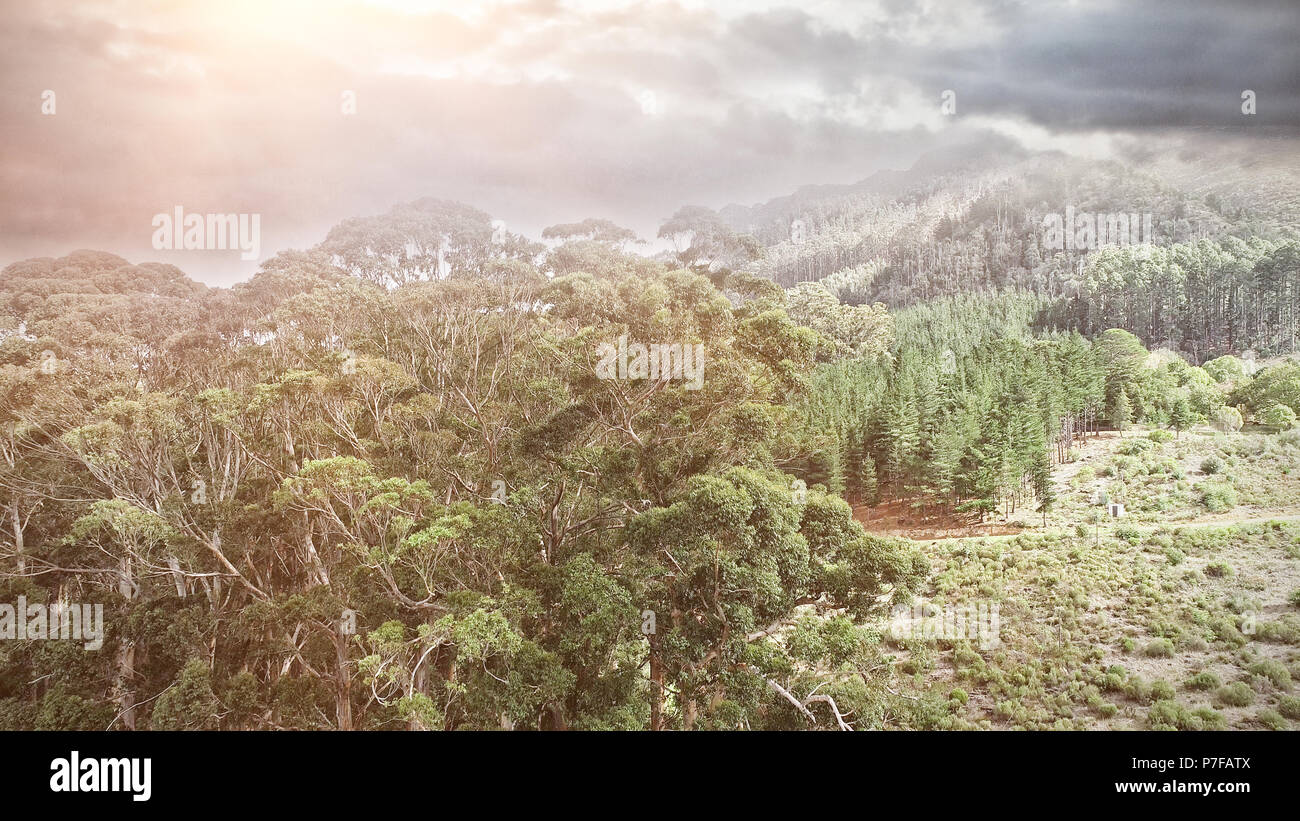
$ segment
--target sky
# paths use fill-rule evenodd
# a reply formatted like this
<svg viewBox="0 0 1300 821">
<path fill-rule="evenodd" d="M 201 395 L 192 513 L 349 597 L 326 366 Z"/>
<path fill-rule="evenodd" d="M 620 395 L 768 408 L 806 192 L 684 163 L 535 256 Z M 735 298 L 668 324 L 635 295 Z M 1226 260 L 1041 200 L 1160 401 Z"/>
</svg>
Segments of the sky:
<svg viewBox="0 0 1300 821">
<path fill-rule="evenodd" d="M 5 0 L 0 32 L 0 263 L 90 248 L 115 252 L 134 262 L 167 261 L 207 284 L 226 285 L 251 277 L 259 263 L 235 250 L 156 250 L 154 216 L 174 212 L 260 215 L 260 257 L 317 244 L 338 221 L 427 196 L 465 201 L 535 238 L 545 226 L 595 216 L 613 219 L 648 237 L 680 205 L 754 204 L 807 184 L 855 182 L 880 169 L 905 169 L 923 153 L 998 134 L 1034 148 L 1104 155 L 1118 139 L 1156 142 L 1176 135 L 1273 129 L 1292 135 L 1300 125 L 1300 5 L 1293 0 L 1128 0 L 788 2 L 579 0 L 416 2 L 412 0 L 223 0 L 219 2 Z M 1242 114 L 1244 90 L 1254 91 L 1255 114 Z"/>
</svg>

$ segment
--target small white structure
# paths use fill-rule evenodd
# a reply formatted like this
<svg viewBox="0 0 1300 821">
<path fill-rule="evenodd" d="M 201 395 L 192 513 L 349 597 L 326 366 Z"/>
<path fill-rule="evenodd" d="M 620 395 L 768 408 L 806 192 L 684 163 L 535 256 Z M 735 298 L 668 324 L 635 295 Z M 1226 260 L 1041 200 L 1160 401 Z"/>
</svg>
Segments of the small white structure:
<svg viewBox="0 0 1300 821">
<path fill-rule="evenodd" d="M 1113 502 L 1108 505 L 1109 513 L 1113 518 L 1119 518 L 1123 516 L 1125 512 L 1125 508 L 1123 504 Z"/>
</svg>

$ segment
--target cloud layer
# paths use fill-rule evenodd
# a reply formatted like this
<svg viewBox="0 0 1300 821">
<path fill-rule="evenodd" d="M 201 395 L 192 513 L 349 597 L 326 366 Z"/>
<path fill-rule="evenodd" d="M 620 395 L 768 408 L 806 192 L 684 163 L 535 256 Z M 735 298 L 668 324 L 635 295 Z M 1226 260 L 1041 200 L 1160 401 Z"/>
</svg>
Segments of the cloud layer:
<svg viewBox="0 0 1300 821">
<path fill-rule="evenodd" d="M 256 270 L 235 252 L 159 252 L 150 248 L 151 217 L 181 204 L 187 212 L 260 213 L 263 253 L 314 244 L 340 218 L 384 211 L 393 203 L 428 196 L 464 200 L 535 236 L 545 224 L 605 215 L 647 234 L 678 205 L 758 201 L 807 183 L 852 182 L 880 168 L 906 167 L 924 150 L 968 141 L 984 130 L 1063 145 L 1114 134 L 1159 136 L 1217 130 L 1248 135 L 1256 128 L 1292 133 L 1300 124 L 1298 37 L 1300 14 L 1293 2 L 921 2 L 704 3 L 556 2 L 421 3 L 398 0 L 194 4 L 156 0 L 30 3 L 8 10 L 0 44 L 0 261 L 90 247 L 176 264 L 209 284 L 229 284 Z M 943 91 L 955 91 L 956 115 L 945 117 L 940 108 Z M 1243 116 L 1241 93 L 1255 91 L 1257 114 Z M 55 114 L 42 114 L 42 94 L 54 91 Z M 344 91 L 354 94 L 355 114 L 344 113 Z"/>
</svg>

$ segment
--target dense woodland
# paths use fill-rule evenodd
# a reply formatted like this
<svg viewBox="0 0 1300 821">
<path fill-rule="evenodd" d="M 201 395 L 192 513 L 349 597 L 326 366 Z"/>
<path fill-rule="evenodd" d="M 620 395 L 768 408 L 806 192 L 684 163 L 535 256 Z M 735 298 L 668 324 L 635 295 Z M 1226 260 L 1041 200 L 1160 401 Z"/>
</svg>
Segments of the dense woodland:
<svg viewBox="0 0 1300 821">
<path fill-rule="evenodd" d="M 0 641 L 0 728 L 759 729 L 925 724 L 924 704 L 891 691 L 869 623 L 921 586 L 931 569 L 909 541 L 866 534 L 848 504 L 901 498 L 918 507 L 986 517 L 1052 510 L 1051 470 L 1100 429 L 1291 428 L 1300 409 L 1300 365 L 1270 358 L 1296 350 L 1297 240 L 1219 210 L 1132 183 L 1166 227 L 1155 248 L 1045 257 L 1039 252 L 1040 179 L 950 185 L 939 182 L 819 201 L 805 243 L 736 227 L 739 215 L 685 207 L 662 225 L 679 252 L 651 258 L 635 253 L 636 235 L 602 219 L 554 226 L 537 241 L 494 229 L 487 213 L 432 199 L 340 224 L 314 249 L 277 254 L 251 280 L 226 290 L 197 285 L 176 268 L 87 251 L 15 263 L 0 272 L 0 601 L 103 602 L 108 622 L 103 650 L 57 641 Z M 621 337 L 705 346 L 704 387 L 690 391 L 679 380 L 598 380 L 597 347 Z"/>
<path fill-rule="evenodd" d="M 384 287 L 332 263 L 324 249 L 280 255 L 249 282 L 226 291 L 195 286 L 176 270 L 89 252 L 9 266 L 2 277 L 5 311 L 18 318 L 4 341 L 4 599 L 105 602 L 108 640 L 100 652 L 67 642 L 0 642 L 0 719 L 6 727 L 151 728 L 663 728 L 803 726 L 804 716 L 779 693 L 827 658 L 839 664 L 860 652 L 853 624 L 917 582 L 924 566 L 903 543 L 865 536 L 843 499 L 814 490 L 797 496 L 775 464 L 793 458 L 785 434 L 819 350 L 818 333 L 790 321 L 772 284 L 750 280 L 744 304 L 734 306 L 707 278 L 689 271 L 637 272 L 646 264 L 552 277 L 491 247 L 487 215 L 478 214 L 484 253 L 456 256 L 445 278 Z M 596 342 L 620 336 L 701 341 L 709 351 L 703 388 L 594 378 Z M 804 622 L 808 648 L 782 648 L 768 636 L 806 604 L 834 614 Z M 868 682 L 845 680 L 842 698 L 866 697 Z M 448 223 L 431 207 L 428 226 Z M 355 635 L 342 624 L 355 611 Z"/>
<path fill-rule="evenodd" d="M 1253 363 L 1228 354 L 1196 367 L 1169 351 L 1149 352 L 1138 338 L 1123 329 L 1109 329 L 1089 340 L 1075 332 L 1033 332 L 1041 301 L 1026 294 L 1010 293 L 997 297 L 955 297 L 936 301 L 898 313 L 892 354 L 874 358 L 843 359 L 819 369 L 806 408 L 806 430 L 813 436 L 797 469 L 838 492 L 864 503 L 903 497 L 916 505 L 989 513 L 1001 508 L 1009 515 L 1028 502 L 1044 513 L 1054 503 L 1049 479 L 1052 465 L 1071 459 L 1075 445 L 1102 429 L 1122 431 L 1133 424 L 1168 429 L 1174 436 L 1200 423 L 1235 432 L 1247 422 L 1275 430 L 1288 429 L 1300 397 L 1300 365 L 1284 361 L 1255 373 Z"/>
<path fill-rule="evenodd" d="M 1228 194 L 1180 189 L 1137 168 L 1115 164 L 1096 165 L 1036 156 L 1011 166 L 973 167 L 960 172 L 916 170 L 902 181 L 892 176 L 832 196 L 818 192 L 747 211 L 723 211 L 730 225 L 751 227 L 771 245 L 752 269 L 788 287 L 803 281 L 825 281 L 844 300 L 855 304 L 877 302 L 896 309 L 942 297 L 1023 290 L 1053 302 L 1053 325 L 1091 336 L 1113 327 L 1128 330 L 1152 345 L 1180 350 L 1195 362 L 1251 349 L 1265 356 L 1296 350 L 1300 294 L 1295 286 L 1300 250 L 1286 216 Z M 1082 214 L 1150 213 L 1153 227 L 1152 246 L 1102 248 L 1098 250 L 1054 250 L 1044 241 L 1044 217 L 1064 213 L 1067 204 Z"/>
</svg>

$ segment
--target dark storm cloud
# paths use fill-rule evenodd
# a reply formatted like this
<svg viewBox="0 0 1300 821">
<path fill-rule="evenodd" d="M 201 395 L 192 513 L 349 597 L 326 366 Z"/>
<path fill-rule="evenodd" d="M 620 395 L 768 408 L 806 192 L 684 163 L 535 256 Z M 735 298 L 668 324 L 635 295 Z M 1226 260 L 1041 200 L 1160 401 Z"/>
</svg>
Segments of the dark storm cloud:
<svg viewBox="0 0 1300 821">
<path fill-rule="evenodd" d="M 1290 3 L 856 3 L 812 2 L 808 4 L 533 2 L 468 7 L 451 3 L 416 13 L 398 0 L 196 4 L 139 0 L 24 4 L 9 10 L 0 47 L 0 263 L 35 254 L 60 255 L 76 247 L 101 247 L 131 258 L 170 261 L 208 282 L 227 283 L 254 271 L 233 252 L 160 252 L 149 247 L 152 215 L 182 204 L 188 211 L 262 213 L 262 253 L 314 244 L 335 221 L 427 195 L 464 200 L 533 235 L 549 223 L 606 215 L 652 236 L 659 221 L 683 203 L 755 202 L 808 183 L 851 182 L 881 168 L 906 167 L 924 150 L 969 141 L 973 130 L 999 125 L 1038 126 L 1053 134 L 1181 132 L 1300 125 L 1295 47 L 1300 12 Z M 939 94 L 947 88 L 957 92 L 958 117 L 941 117 Z M 1256 118 L 1239 113 L 1243 88 L 1258 93 Z M 39 113 L 44 88 L 57 91 L 57 115 Z M 357 115 L 340 115 L 342 90 L 356 91 Z"/>
<path fill-rule="evenodd" d="M 1052 129 L 1136 129 L 1156 127 L 1243 126 L 1240 93 L 1249 88 L 1262 100 L 1253 125 L 1300 126 L 1300 49 L 1300 8 L 1293 2 L 1216 3 L 1158 0 L 1146 3 L 1068 4 L 988 3 L 985 19 L 995 27 L 993 35 L 950 38 L 943 44 L 919 44 L 903 21 L 921 22 L 910 2 L 891 24 L 866 26 L 853 32 L 819 30 L 816 16 L 784 8 L 736 20 L 723 44 L 725 59 L 737 64 L 815 74 L 828 92 L 845 90 L 859 77 L 889 78 L 936 95 L 943 89 L 955 89 L 965 114 L 1013 115 Z"/>
<path fill-rule="evenodd" d="M 933 66 L 953 65 L 973 93 L 965 95 L 970 104 L 1022 116 L 1045 127 L 1122 129 L 1300 124 L 1296 83 L 1300 68 L 1296 47 L 1300 16 L 1294 3 L 1218 4 L 1171 2 L 1122 4 L 1098 11 L 1062 9 L 1025 16 L 1011 25 L 1000 43 L 938 56 Z M 1248 88 L 1256 93 L 1259 102 L 1256 120 L 1243 120 L 1240 93 Z M 942 76 L 933 68 L 928 75 L 937 82 Z"/>
</svg>

